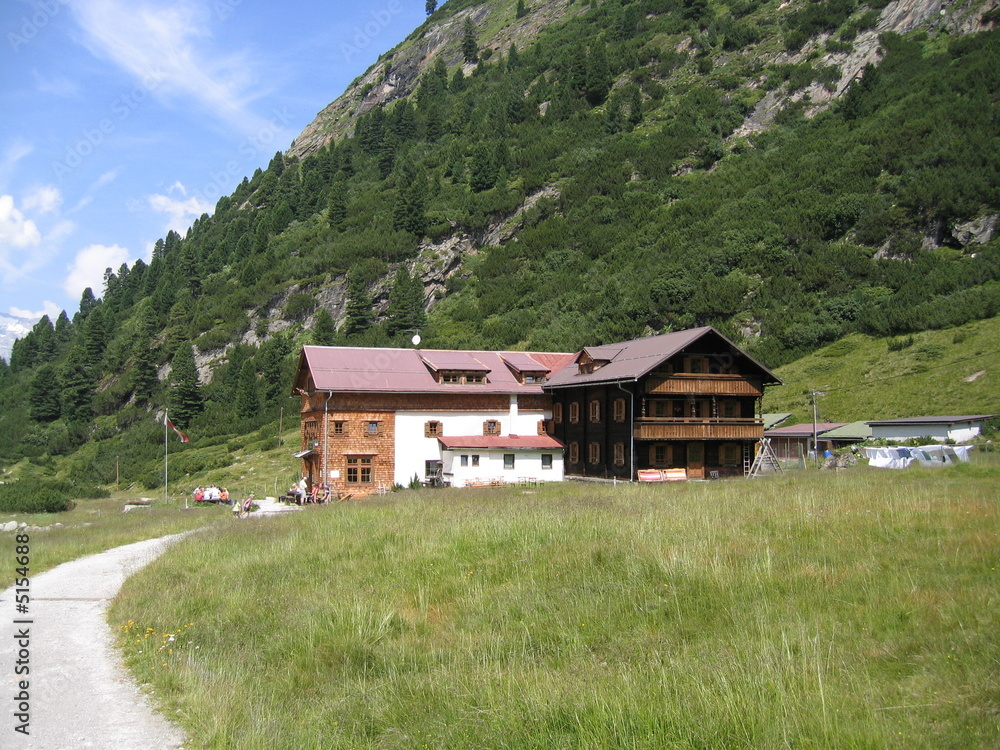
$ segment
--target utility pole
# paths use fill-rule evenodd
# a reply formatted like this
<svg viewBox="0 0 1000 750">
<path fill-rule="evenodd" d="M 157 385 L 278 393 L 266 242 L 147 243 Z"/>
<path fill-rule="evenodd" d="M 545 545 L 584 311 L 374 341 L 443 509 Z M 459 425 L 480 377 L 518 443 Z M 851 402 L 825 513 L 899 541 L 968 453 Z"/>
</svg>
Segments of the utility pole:
<svg viewBox="0 0 1000 750">
<path fill-rule="evenodd" d="M 812 397 L 813 417 L 813 441 L 814 467 L 818 468 L 819 464 L 818 457 L 818 416 L 816 396 L 826 396 L 825 392 L 812 389 L 810 391 Z"/>
</svg>

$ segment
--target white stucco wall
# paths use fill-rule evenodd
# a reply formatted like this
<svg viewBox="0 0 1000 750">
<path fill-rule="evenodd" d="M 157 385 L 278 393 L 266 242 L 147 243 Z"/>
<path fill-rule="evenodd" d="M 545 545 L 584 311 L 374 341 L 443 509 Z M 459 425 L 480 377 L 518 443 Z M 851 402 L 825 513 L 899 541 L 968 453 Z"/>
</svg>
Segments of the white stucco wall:
<svg viewBox="0 0 1000 750">
<path fill-rule="evenodd" d="M 974 437 L 980 434 L 980 423 L 960 422 L 952 425 L 928 423 L 885 425 L 872 425 L 872 438 L 894 441 L 904 441 L 914 438 L 931 437 L 934 441 L 943 442 L 950 439 L 958 443 L 971 441 Z"/>
<path fill-rule="evenodd" d="M 530 450 L 457 448 L 444 452 L 444 478 L 450 481 L 452 487 L 463 487 L 468 481 L 500 479 L 508 483 L 515 483 L 524 479 L 531 479 L 539 481 L 562 481 L 564 476 L 563 454 L 561 450 Z M 504 454 L 515 454 L 514 469 L 504 469 Z M 542 454 L 552 455 L 552 469 L 542 469 Z M 469 456 L 468 466 L 461 466 L 461 456 Z M 479 466 L 473 466 L 473 456 L 479 456 Z"/>
<path fill-rule="evenodd" d="M 429 460 L 442 460 L 442 453 L 438 439 L 424 437 L 426 423 L 433 420 L 442 422 L 444 436 L 475 436 L 483 434 L 483 422 L 493 419 L 500 421 L 500 435 L 537 435 L 538 420 L 551 418 L 551 414 L 543 411 L 518 409 L 515 401 L 508 410 L 494 412 L 400 411 L 396 413 L 394 445 L 395 455 L 394 482 L 407 486 L 415 475 L 422 481 L 425 477 L 425 462 Z"/>
</svg>

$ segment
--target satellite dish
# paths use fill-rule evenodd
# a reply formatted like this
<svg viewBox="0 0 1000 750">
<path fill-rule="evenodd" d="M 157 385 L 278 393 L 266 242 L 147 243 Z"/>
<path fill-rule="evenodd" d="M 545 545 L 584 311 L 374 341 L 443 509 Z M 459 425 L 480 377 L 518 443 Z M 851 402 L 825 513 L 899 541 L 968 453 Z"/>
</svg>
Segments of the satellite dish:
<svg viewBox="0 0 1000 750">
<path fill-rule="evenodd" d="M 414 347 L 420 346 L 419 345 L 421 341 L 421 338 L 419 334 L 414 334 L 414 335 L 411 340 Z"/>
</svg>

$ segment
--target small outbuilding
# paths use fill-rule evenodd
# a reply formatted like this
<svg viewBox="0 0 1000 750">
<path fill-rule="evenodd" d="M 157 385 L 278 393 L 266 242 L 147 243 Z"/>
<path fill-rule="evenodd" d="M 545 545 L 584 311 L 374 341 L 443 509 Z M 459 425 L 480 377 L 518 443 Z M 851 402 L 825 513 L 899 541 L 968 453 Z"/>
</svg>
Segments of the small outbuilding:
<svg viewBox="0 0 1000 750">
<path fill-rule="evenodd" d="M 936 442 L 954 441 L 956 443 L 966 443 L 981 433 L 983 424 L 997 415 L 965 415 L 963 416 L 930 416 L 866 421 L 872 431 L 871 438 L 900 442 L 918 438 L 929 438 Z"/>
</svg>

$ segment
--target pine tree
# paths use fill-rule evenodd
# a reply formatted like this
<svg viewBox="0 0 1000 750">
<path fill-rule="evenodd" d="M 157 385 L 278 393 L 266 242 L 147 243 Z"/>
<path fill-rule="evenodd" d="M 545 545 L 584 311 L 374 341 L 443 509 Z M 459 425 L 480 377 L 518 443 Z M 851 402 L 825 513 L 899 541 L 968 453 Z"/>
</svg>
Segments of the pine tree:
<svg viewBox="0 0 1000 750">
<path fill-rule="evenodd" d="M 426 227 L 426 221 L 425 211 L 427 187 L 426 180 L 422 172 L 411 163 L 407 162 L 398 169 L 396 182 L 399 187 L 393 213 L 393 225 L 396 230 L 409 232 L 418 236 L 422 235 Z"/>
<path fill-rule="evenodd" d="M 425 7 L 426 13 L 429 17 L 436 10 L 437 2 L 436 0 L 426 0 Z"/>
<path fill-rule="evenodd" d="M 104 314 L 103 306 L 96 306 L 87 317 L 83 325 L 83 340 L 85 364 L 98 368 L 102 361 L 108 342 L 108 333 Z"/>
<path fill-rule="evenodd" d="M 424 310 L 423 283 L 419 276 L 412 277 L 404 265 L 399 267 L 390 293 L 386 325 L 388 336 L 394 336 L 406 333 L 416 333 L 425 325 L 426 315 Z"/>
<path fill-rule="evenodd" d="M 327 218 L 329 226 L 333 229 L 340 230 L 347 216 L 347 211 L 346 188 L 344 182 L 338 180 L 331 185 L 329 194 Z"/>
<path fill-rule="evenodd" d="M 361 274 L 352 269 L 348 276 L 348 298 L 346 308 L 346 318 L 344 326 L 344 333 L 348 336 L 357 336 L 365 332 L 371 326 L 373 318 L 372 309 L 372 300 Z"/>
<path fill-rule="evenodd" d="M 321 346 L 333 346 L 336 342 L 337 335 L 335 323 L 331 314 L 326 308 L 321 307 L 316 315 L 316 319 L 312 333 L 312 339 L 314 345 Z"/>
<path fill-rule="evenodd" d="M 594 44 L 587 59 L 585 79 L 585 95 L 589 103 L 595 106 L 602 103 L 606 97 L 612 81 L 610 69 L 607 58 L 604 43 L 599 41 Z"/>
<path fill-rule="evenodd" d="M 516 8 L 516 18 L 519 19 L 524 17 L 528 12 L 524 0 L 518 0 Z"/>
<path fill-rule="evenodd" d="M 235 403 L 235 409 L 238 416 L 242 418 L 249 418 L 259 415 L 261 408 L 261 400 L 258 388 L 258 381 L 256 369 L 251 361 L 247 361 L 242 365 L 236 388 Z"/>
<path fill-rule="evenodd" d="M 89 356 L 84 345 L 75 345 L 70 351 L 68 358 L 59 371 L 61 410 L 61 415 L 67 422 L 80 423 L 89 422 L 93 417 L 93 399 L 96 386 L 95 367 L 86 363 Z"/>
<path fill-rule="evenodd" d="M 463 36 L 461 46 L 461 50 L 465 61 L 473 63 L 478 62 L 478 45 L 476 31 L 470 17 L 466 17 L 463 28 Z"/>
<path fill-rule="evenodd" d="M 59 395 L 60 393 L 58 379 L 55 366 L 51 364 L 45 364 L 38 368 L 29 384 L 28 395 L 29 416 L 34 420 L 42 422 L 50 422 L 58 419 L 61 413 Z"/>
<path fill-rule="evenodd" d="M 203 409 L 203 402 L 200 390 L 198 374 L 194 359 L 193 347 L 188 344 L 181 344 L 175 353 L 172 361 L 170 379 L 169 414 L 172 421 L 181 429 L 187 427 L 191 422 Z"/>
<path fill-rule="evenodd" d="M 493 157 L 493 151 L 487 143 L 477 142 L 473 148 L 471 157 L 469 181 L 470 188 L 475 192 L 482 192 L 496 185 L 497 173 Z"/>
</svg>

